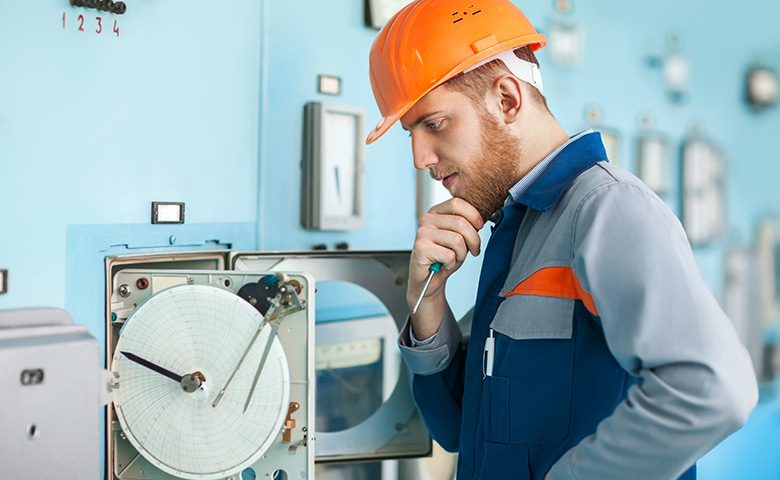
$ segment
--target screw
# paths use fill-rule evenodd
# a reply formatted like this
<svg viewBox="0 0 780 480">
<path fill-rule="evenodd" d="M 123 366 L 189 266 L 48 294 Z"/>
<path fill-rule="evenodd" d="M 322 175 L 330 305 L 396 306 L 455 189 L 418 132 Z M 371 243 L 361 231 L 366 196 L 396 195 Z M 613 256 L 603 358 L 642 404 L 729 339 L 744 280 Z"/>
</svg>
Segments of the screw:
<svg viewBox="0 0 780 480">
<path fill-rule="evenodd" d="M 118 292 L 121 297 L 126 298 L 130 295 L 131 291 L 128 285 L 127 284 L 123 284 L 119 287 Z"/>
</svg>

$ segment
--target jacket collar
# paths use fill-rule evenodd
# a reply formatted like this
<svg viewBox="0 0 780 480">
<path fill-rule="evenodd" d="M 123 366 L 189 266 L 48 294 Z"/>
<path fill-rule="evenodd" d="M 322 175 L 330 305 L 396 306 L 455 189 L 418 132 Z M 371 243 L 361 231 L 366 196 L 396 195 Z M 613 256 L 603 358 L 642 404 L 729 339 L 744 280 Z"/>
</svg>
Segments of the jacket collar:
<svg viewBox="0 0 780 480">
<path fill-rule="evenodd" d="M 527 188 L 515 201 L 535 210 L 545 211 L 555 204 L 572 182 L 581 174 L 592 166 L 601 161 L 608 161 L 605 149 L 599 132 L 591 132 L 570 143 L 557 154 L 536 181 Z"/>
</svg>

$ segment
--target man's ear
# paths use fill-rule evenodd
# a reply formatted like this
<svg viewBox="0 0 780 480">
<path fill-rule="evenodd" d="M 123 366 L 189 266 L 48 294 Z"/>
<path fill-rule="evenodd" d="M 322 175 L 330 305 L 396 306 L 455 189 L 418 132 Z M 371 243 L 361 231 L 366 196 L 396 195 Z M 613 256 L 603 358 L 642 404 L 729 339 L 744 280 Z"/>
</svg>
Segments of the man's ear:
<svg viewBox="0 0 780 480">
<path fill-rule="evenodd" d="M 500 107 L 500 114 L 506 124 L 515 123 L 519 118 L 523 98 L 522 94 L 521 81 L 512 75 L 506 74 L 496 79 L 493 90 Z"/>
</svg>

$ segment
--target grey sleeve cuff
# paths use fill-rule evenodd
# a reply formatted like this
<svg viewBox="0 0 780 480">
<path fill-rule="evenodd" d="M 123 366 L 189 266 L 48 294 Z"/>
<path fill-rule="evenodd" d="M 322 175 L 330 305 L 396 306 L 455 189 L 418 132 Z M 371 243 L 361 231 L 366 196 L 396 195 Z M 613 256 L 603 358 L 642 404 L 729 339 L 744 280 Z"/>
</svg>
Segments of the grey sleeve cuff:
<svg viewBox="0 0 780 480">
<path fill-rule="evenodd" d="M 430 342 L 424 345 L 415 346 L 411 337 L 411 321 L 409 317 L 401 329 L 398 339 L 399 346 L 401 354 L 411 373 L 427 375 L 439 372 L 448 366 L 454 353 L 462 341 L 462 335 L 452 312 L 448 309 L 443 319 L 439 330 L 433 337 L 429 338 Z"/>
<path fill-rule="evenodd" d="M 439 333 L 435 333 L 426 339 L 422 340 L 418 340 L 415 336 L 410 324 L 409 331 L 409 337 L 411 341 L 411 346 L 415 348 L 417 347 L 429 345 L 434 341 L 438 334 Z"/>
</svg>

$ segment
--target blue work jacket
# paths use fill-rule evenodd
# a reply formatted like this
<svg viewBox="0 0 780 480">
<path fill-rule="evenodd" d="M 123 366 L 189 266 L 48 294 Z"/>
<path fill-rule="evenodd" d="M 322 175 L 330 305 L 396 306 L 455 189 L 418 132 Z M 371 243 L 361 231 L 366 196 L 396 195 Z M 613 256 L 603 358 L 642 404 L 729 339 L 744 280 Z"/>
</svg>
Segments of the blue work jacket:
<svg viewBox="0 0 780 480">
<path fill-rule="evenodd" d="M 699 277 L 685 235 L 673 214 L 642 183 L 625 172 L 608 165 L 599 133 L 590 133 L 574 141 L 557 154 L 539 178 L 512 204 L 502 209 L 485 252 L 468 342 L 460 339 L 454 321 L 443 323 L 439 335 L 446 338 L 432 347 L 412 348 L 406 326 L 399 337 L 402 353 L 410 368 L 415 401 L 433 437 L 448 451 L 458 452 L 458 479 L 512 479 L 577 478 L 574 472 L 583 467 L 583 478 L 696 479 L 695 459 L 741 425 L 755 401 L 751 364 L 728 321 Z M 712 384 L 725 394 L 738 387 L 747 393 L 741 397 L 722 401 L 709 399 Z M 630 236 L 660 230 L 663 240 L 646 245 Z M 641 302 L 646 290 L 657 291 L 672 304 Z M 719 359 L 718 350 L 724 346 L 733 355 L 727 362 Z M 703 340 L 680 349 L 692 336 Z M 619 473 L 615 464 L 623 465 L 630 476 Z M 597 473 L 599 468 L 613 469 L 610 475 Z M 566 454 L 566 465 L 555 465 Z M 660 270 L 657 280 L 651 268 Z M 720 415 L 735 410 L 733 417 Z"/>
</svg>

